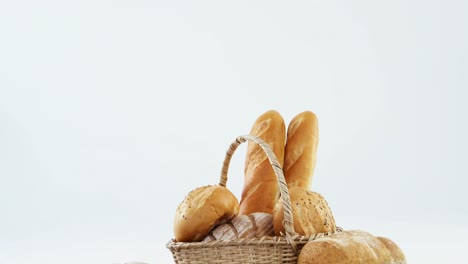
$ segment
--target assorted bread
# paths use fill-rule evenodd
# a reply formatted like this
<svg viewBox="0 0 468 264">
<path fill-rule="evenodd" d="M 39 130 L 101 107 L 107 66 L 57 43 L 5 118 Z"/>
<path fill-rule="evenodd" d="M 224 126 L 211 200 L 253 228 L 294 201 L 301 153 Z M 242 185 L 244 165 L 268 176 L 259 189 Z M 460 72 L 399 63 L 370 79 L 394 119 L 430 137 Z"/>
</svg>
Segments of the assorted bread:
<svg viewBox="0 0 468 264">
<path fill-rule="evenodd" d="M 276 110 L 270 110 L 259 116 L 252 125 L 250 133 L 266 142 L 272 149 L 282 168 L 287 185 L 290 198 L 294 230 L 299 235 L 311 237 L 319 233 L 326 233 L 330 235 L 309 241 L 300 251 L 298 263 L 322 263 L 326 264 L 337 263 L 384 263 L 393 264 L 406 263 L 404 254 L 397 244 L 388 238 L 376 237 L 369 233 L 357 230 L 337 232 L 337 228 L 332 211 L 325 198 L 320 194 L 311 190 L 312 181 L 316 162 L 319 135 L 317 117 L 312 111 L 305 111 L 294 116 L 286 129 L 283 117 Z M 284 204 L 280 197 L 278 181 L 269 160 L 261 147 L 249 141 L 247 148 L 244 167 L 244 182 L 240 202 L 232 192 L 220 185 L 213 185 L 196 188 L 187 195 L 177 208 L 174 220 L 174 234 L 176 242 L 193 242 L 228 241 L 242 239 L 281 236 L 285 235 L 284 222 Z"/>
</svg>

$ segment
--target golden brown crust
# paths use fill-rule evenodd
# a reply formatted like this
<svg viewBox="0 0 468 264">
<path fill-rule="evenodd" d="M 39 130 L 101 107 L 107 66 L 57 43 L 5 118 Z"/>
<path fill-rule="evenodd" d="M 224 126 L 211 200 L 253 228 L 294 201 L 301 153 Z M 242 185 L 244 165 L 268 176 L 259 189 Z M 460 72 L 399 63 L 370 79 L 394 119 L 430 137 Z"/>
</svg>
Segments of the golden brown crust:
<svg viewBox="0 0 468 264">
<path fill-rule="evenodd" d="M 229 221 L 237 215 L 239 210 L 238 200 L 227 188 L 217 185 L 210 185 L 197 188 L 191 191 L 177 208 L 174 220 L 174 228 L 175 240 L 179 242 L 193 242 L 200 241 L 216 226 L 225 222 Z"/>
<path fill-rule="evenodd" d="M 306 244 L 302 249 L 299 255 L 298 264 L 314 264 L 318 263 L 325 264 L 339 263 L 350 264 L 358 263 L 375 264 L 402 264 L 406 263 L 405 257 L 395 257 L 391 252 L 384 242 L 380 239 L 367 232 L 356 230 L 352 230 L 334 234 L 330 236 L 317 239 Z M 397 246 L 392 242 L 392 247 Z"/>
<path fill-rule="evenodd" d="M 342 264 L 351 263 L 348 259 L 346 254 L 339 248 L 333 244 L 326 241 L 313 241 L 306 244 L 302 249 L 299 255 L 298 260 L 298 264 L 321 264 L 344 263 Z"/>
<path fill-rule="evenodd" d="M 335 232 L 336 228 L 335 221 L 331 210 L 323 196 L 317 193 L 298 187 L 293 187 L 288 189 L 289 191 L 292 209 L 294 226 L 296 233 L 307 236 L 309 236 L 319 233 Z M 280 199 L 275 208 L 273 219 L 273 223 L 276 235 L 284 234 L 285 230 L 283 224 L 284 214 L 282 201 Z"/>
<path fill-rule="evenodd" d="M 390 254 L 397 264 L 398 263 L 404 263 L 406 258 L 402 250 L 401 249 L 395 242 L 388 238 L 384 237 L 377 237 L 387 248 L 389 250 Z"/>
<path fill-rule="evenodd" d="M 318 121 L 316 115 L 310 111 L 305 111 L 296 115 L 289 124 L 287 132 L 287 139 L 285 148 L 284 165 L 283 170 L 288 187 L 298 186 L 306 189 L 310 189 L 314 170 L 316 163 L 316 157 L 319 137 L 318 130 Z"/>
<path fill-rule="evenodd" d="M 256 143 L 248 142 L 245 164 L 244 184 L 240 204 L 240 214 L 250 214 L 256 212 L 272 213 L 276 202 L 279 196 L 279 189 L 276 177 L 269 161 L 263 150 Z M 250 134 L 258 137 L 265 141 L 272 149 L 281 166 L 283 165 L 284 156 L 285 132 L 286 131 L 284 121 L 281 115 L 276 110 L 270 110 L 258 117 L 252 126 Z"/>
</svg>

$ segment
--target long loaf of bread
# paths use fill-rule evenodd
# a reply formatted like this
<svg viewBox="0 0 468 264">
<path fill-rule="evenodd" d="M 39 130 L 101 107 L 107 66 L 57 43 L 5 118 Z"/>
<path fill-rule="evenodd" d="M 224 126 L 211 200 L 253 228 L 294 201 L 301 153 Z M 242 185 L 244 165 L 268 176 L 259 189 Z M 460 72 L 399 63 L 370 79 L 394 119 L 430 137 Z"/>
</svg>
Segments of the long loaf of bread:
<svg viewBox="0 0 468 264">
<path fill-rule="evenodd" d="M 311 241 L 303 247 L 299 255 L 298 264 L 318 264 L 351 263 L 382 264 L 405 264 L 406 260 L 402 250 L 390 239 L 381 237 L 377 237 L 367 232 L 356 230 L 345 231 Z"/>
<path fill-rule="evenodd" d="M 298 186 L 305 189 L 309 189 L 312 181 L 314 169 L 316 164 L 316 157 L 319 137 L 318 134 L 318 121 L 316 115 L 310 111 L 305 111 L 298 114 L 290 121 L 287 132 L 287 137 L 285 149 L 283 170 L 286 181 L 289 188 Z"/>
<path fill-rule="evenodd" d="M 254 143 L 249 142 L 247 147 L 246 160 L 245 158 L 244 184 L 240 204 L 240 213 L 245 215 L 257 212 L 262 212 L 272 214 L 274 207 L 279 196 L 279 188 L 277 180 L 270 162 L 261 147 Z M 276 110 L 269 110 L 257 118 L 252 127 L 250 134 L 258 137 L 265 141 L 272 149 L 281 166 L 283 165 L 285 142 L 285 135 L 286 131 L 284 121 L 281 115 Z"/>
<path fill-rule="evenodd" d="M 287 138 L 285 148 L 284 165 L 283 170 L 288 187 L 290 196 L 294 222 L 295 231 L 299 234 L 309 236 L 319 233 L 335 232 L 336 228 L 335 221 L 331 210 L 323 196 L 317 193 L 310 191 L 310 187 L 316 162 L 316 158 L 318 142 L 318 123 L 317 118 L 313 112 L 309 111 L 305 111 L 298 114 L 290 121 L 287 132 Z M 284 218 L 282 201 L 280 199 L 275 208 L 273 215 L 275 234 L 279 235 L 284 232 L 283 222 Z"/>
</svg>

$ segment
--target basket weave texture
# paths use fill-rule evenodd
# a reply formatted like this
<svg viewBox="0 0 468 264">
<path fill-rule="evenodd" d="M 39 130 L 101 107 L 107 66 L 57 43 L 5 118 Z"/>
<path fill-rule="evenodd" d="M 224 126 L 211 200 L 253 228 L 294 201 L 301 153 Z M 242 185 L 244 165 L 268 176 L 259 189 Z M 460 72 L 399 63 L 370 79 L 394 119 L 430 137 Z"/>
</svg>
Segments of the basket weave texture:
<svg viewBox="0 0 468 264">
<path fill-rule="evenodd" d="M 263 150 L 267 156 L 277 178 L 283 204 L 284 216 L 283 226 L 285 227 L 285 233 L 280 236 L 256 238 L 240 239 L 225 241 L 225 240 L 205 242 L 178 242 L 173 239 L 168 242 L 166 246 L 172 253 L 175 263 L 184 264 L 221 263 L 297 263 L 298 256 L 303 246 L 308 242 L 324 236 L 330 235 L 332 233 L 321 233 L 308 237 L 297 234 L 294 229 L 290 197 L 282 169 L 270 146 L 260 138 L 252 135 L 245 135 L 237 137 L 227 150 L 221 173 L 219 185 L 226 187 L 228 169 L 231 158 L 238 146 L 247 141 L 252 141 L 259 145 Z M 336 232 L 342 231 L 341 228 L 337 228 Z"/>
</svg>

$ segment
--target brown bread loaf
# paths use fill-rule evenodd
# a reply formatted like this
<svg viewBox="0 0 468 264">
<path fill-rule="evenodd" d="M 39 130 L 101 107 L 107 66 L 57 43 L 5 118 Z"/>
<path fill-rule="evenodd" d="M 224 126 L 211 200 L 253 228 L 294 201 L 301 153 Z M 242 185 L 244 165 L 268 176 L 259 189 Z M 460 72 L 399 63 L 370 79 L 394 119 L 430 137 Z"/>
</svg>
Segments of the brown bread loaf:
<svg viewBox="0 0 468 264">
<path fill-rule="evenodd" d="M 361 263 L 372 264 L 406 264 L 406 260 L 404 255 L 400 248 L 392 241 L 386 238 L 378 238 L 367 232 L 355 230 L 345 231 L 311 241 L 303 247 L 299 255 L 298 264 L 333 264 L 337 263 L 344 264 L 357 264 Z"/>
<path fill-rule="evenodd" d="M 401 264 L 405 263 L 405 256 L 402 250 L 401 249 L 395 242 L 388 238 L 384 237 L 377 237 L 387 248 L 389 250 L 391 257 L 394 261 L 394 263 L 398 263 L 396 264 L 403 263 Z"/>
<path fill-rule="evenodd" d="M 244 184 L 240 204 L 240 214 L 247 215 L 256 212 L 262 212 L 272 214 L 274 207 L 279 196 L 279 186 L 271 164 L 263 150 L 256 143 L 248 142 L 247 151 L 245 161 L 245 167 Z M 285 125 L 282 117 L 276 110 L 270 110 L 258 117 L 252 126 L 250 134 L 259 137 L 268 144 L 272 149 L 281 166 L 283 165 L 285 142 Z"/>
<path fill-rule="evenodd" d="M 239 210 L 239 206 L 237 198 L 225 187 L 217 185 L 210 185 L 197 188 L 191 191 L 179 205 L 176 211 L 174 222 L 174 228 L 175 240 L 179 242 L 192 242 L 201 241 L 215 226 L 229 221 L 237 215 Z"/>
<path fill-rule="evenodd" d="M 294 227 L 296 233 L 306 236 L 310 236 L 319 233 L 336 232 L 336 224 L 331 210 L 323 196 L 317 193 L 296 186 L 288 189 L 289 191 L 293 217 Z M 282 200 L 279 200 L 274 210 L 273 223 L 276 235 L 284 234 L 285 230 L 283 224 L 284 214 Z"/>
<path fill-rule="evenodd" d="M 245 238 L 259 238 L 265 236 L 272 236 L 274 235 L 272 218 L 271 214 L 257 212 L 247 215 L 239 215 L 232 219 L 230 222 L 220 225 L 210 232 L 210 234 L 202 241 L 227 240 L 231 240 Z"/>
<path fill-rule="evenodd" d="M 316 115 L 310 111 L 304 111 L 304 112 L 297 114 L 290 122 L 288 126 L 286 143 L 285 147 L 284 162 L 283 170 L 288 187 L 293 187 L 298 186 L 306 189 L 310 189 L 311 184 L 316 163 L 316 159 L 319 136 L 318 133 L 318 121 Z"/>
</svg>

